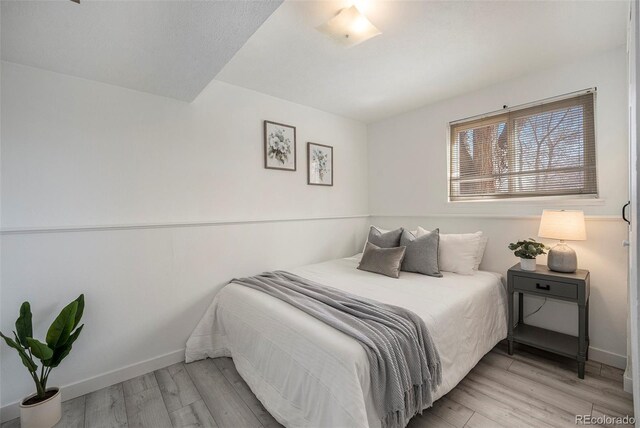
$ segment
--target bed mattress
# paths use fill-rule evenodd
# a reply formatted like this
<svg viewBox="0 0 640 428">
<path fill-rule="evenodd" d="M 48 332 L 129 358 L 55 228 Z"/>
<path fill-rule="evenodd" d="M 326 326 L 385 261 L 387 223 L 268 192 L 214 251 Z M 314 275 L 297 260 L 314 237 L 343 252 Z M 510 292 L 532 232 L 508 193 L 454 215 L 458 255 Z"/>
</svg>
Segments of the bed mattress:
<svg viewBox="0 0 640 428">
<path fill-rule="evenodd" d="M 380 427 L 379 417 L 373 405 L 369 382 L 369 364 L 364 350 L 357 341 L 278 299 L 232 282 L 218 293 L 187 342 L 186 362 L 224 356 L 232 357 L 239 373 L 265 407 L 279 422 L 288 427 Z M 441 356 L 443 381 L 433 397 L 438 399 L 456 386 L 487 352 L 506 336 L 506 294 L 499 274 L 480 271 L 471 276 L 443 272 L 443 279 L 405 272 L 397 279 L 357 270 L 359 255 L 288 270 L 316 282 L 385 303 L 409 309 L 424 319 Z"/>
</svg>

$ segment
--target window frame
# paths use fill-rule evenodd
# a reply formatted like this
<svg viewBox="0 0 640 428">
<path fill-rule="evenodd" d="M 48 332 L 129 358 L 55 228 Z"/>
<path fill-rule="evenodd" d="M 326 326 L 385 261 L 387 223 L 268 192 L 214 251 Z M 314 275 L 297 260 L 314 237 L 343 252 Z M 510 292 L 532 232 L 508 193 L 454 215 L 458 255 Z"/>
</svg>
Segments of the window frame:
<svg viewBox="0 0 640 428">
<path fill-rule="evenodd" d="M 590 205 L 594 202 L 599 205 L 602 201 L 600 197 L 600 178 L 598 172 L 597 95 L 597 87 L 591 88 L 514 106 L 490 112 L 452 121 L 447 124 L 446 138 L 447 164 L 447 203 L 504 202 L 525 202 L 530 203 L 575 201 L 582 204 Z M 593 152 L 593 169 L 595 188 L 595 193 L 580 193 L 569 191 L 565 193 L 550 193 L 542 192 L 538 194 L 516 195 L 512 193 L 490 195 L 452 196 L 453 150 L 452 138 L 457 138 L 457 134 L 460 130 L 471 129 L 482 123 L 486 124 L 506 122 L 509 128 L 516 118 L 526 116 L 526 114 L 518 114 L 519 111 L 524 111 L 545 105 L 567 100 L 568 104 L 571 99 L 580 97 L 588 94 L 592 95 L 593 134 L 592 138 Z M 464 125 L 457 128 L 455 135 L 452 131 L 456 125 Z M 516 130 L 508 129 L 509 134 Z"/>
</svg>

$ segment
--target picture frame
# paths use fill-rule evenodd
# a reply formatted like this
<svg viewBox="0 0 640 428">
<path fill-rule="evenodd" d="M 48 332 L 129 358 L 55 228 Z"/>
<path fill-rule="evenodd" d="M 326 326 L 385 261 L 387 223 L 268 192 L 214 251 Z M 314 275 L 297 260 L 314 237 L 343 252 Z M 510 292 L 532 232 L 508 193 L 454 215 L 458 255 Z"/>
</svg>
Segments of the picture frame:
<svg viewBox="0 0 640 428">
<path fill-rule="evenodd" d="M 264 168 L 271 169 L 291 171 L 296 171 L 297 165 L 296 138 L 296 127 L 276 122 L 264 120 Z"/>
<path fill-rule="evenodd" d="M 308 185 L 333 186 L 333 147 L 326 145 L 311 142 L 307 142 L 307 167 Z"/>
</svg>

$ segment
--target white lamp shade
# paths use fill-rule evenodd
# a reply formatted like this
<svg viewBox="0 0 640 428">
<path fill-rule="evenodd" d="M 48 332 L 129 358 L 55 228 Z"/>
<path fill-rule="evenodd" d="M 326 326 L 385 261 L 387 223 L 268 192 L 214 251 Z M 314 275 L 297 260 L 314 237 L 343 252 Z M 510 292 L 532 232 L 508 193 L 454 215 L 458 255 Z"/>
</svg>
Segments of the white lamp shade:
<svg viewBox="0 0 640 428">
<path fill-rule="evenodd" d="M 341 44 L 348 47 L 356 45 L 382 33 L 358 10 L 356 6 L 352 6 L 343 9 L 335 16 L 327 22 L 317 27 L 318 30 L 332 38 Z"/>
<path fill-rule="evenodd" d="M 539 237 L 571 241 L 586 240 L 586 230 L 583 211 L 548 210 L 544 210 L 541 219 L 538 235 Z"/>
</svg>

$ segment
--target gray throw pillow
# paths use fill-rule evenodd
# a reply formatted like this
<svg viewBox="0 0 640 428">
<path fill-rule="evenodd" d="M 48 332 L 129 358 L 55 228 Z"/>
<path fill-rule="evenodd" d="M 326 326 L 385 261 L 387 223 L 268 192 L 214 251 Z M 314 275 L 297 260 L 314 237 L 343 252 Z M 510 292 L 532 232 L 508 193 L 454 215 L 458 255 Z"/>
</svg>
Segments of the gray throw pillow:
<svg viewBox="0 0 640 428">
<path fill-rule="evenodd" d="M 398 247 L 400 244 L 400 240 L 402 233 L 403 229 L 401 228 L 383 233 L 380 230 L 371 225 L 367 241 L 380 248 L 389 248 Z"/>
<path fill-rule="evenodd" d="M 367 241 L 362 258 L 358 267 L 361 270 L 382 274 L 394 278 L 398 278 L 399 276 L 401 266 L 405 253 L 405 247 L 385 248 L 381 248 Z"/>
<path fill-rule="evenodd" d="M 401 236 L 400 245 L 406 247 L 405 255 L 401 267 L 401 271 L 413 272 L 436 277 L 443 277 L 439 270 L 438 250 L 439 244 L 439 229 L 435 229 L 428 234 L 423 235 L 419 237 L 414 236 L 411 232 L 404 230 Z"/>
</svg>

